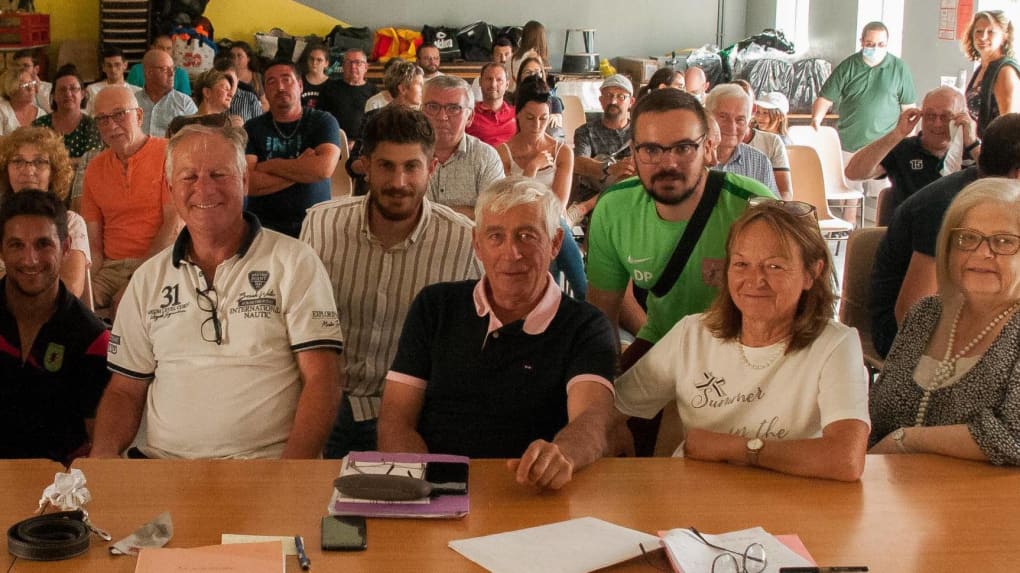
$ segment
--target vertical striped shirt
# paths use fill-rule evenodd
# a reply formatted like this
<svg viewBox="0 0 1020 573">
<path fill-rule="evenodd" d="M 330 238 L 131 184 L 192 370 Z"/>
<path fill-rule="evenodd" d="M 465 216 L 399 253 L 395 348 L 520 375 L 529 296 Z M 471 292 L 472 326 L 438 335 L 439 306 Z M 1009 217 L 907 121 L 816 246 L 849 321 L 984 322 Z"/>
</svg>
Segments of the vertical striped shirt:
<svg viewBox="0 0 1020 573">
<path fill-rule="evenodd" d="M 386 249 L 369 229 L 367 196 L 343 198 L 319 204 L 308 210 L 300 238 L 311 245 L 326 267 L 334 292 L 344 334 L 347 363 L 345 395 L 350 402 L 355 421 L 378 418 L 384 379 L 396 353 L 398 341 L 408 309 L 421 288 L 434 283 L 479 278 L 482 272 L 472 250 L 473 225 L 470 220 L 447 207 L 423 199 L 423 211 L 419 223 L 403 242 Z"/>
</svg>

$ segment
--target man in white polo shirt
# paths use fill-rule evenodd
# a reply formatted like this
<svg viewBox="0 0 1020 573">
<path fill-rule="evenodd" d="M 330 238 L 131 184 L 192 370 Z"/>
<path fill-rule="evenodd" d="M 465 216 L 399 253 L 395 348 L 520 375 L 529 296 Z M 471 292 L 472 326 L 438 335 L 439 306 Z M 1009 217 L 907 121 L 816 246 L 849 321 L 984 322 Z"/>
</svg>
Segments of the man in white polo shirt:
<svg viewBox="0 0 1020 573">
<path fill-rule="evenodd" d="M 481 272 L 472 250 L 472 223 L 449 208 L 424 198 L 434 163 L 435 134 L 423 113 L 403 106 L 388 106 L 372 114 L 363 131 L 368 195 L 319 204 L 308 211 L 301 235 L 322 258 L 333 286 L 345 338 L 348 364 L 346 392 L 324 453 L 327 458 L 342 458 L 348 451 L 376 450 L 376 428 L 386 375 L 396 353 L 399 335 L 412 300 L 423 287 L 434 283 L 478 278 Z"/>
<path fill-rule="evenodd" d="M 178 132 L 168 145 L 166 168 L 173 203 L 187 225 L 174 244 L 139 267 L 127 289 L 110 337 L 109 368 L 114 373 L 98 409 L 92 457 L 118 457 L 134 438 L 146 409 L 147 440 L 129 456 L 170 458 L 318 458 L 337 411 L 343 376 L 341 332 L 328 278 L 316 254 L 300 241 L 261 227 L 257 218 L 243 211 L 243 200 L 248 181 L 244 151 L 247 138 L 243 130 L 189 125 Z"/>
</svg>

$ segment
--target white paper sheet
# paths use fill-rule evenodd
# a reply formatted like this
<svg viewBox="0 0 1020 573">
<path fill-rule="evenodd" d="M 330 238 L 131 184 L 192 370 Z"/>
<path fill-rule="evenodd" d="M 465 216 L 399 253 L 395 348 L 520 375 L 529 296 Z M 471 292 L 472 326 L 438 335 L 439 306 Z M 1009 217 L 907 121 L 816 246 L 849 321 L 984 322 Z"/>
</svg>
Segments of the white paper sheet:
<svg viewBox="0 0 1020 573">
<path fill-rule="evenodd" d="M 590 517 L 584 517 L 552 524 L 480 537 L 450 541 L 449 546 L 470 560 L 494 573 L 529 571 L 533 573 L 586 573 L 642 555 L 639 542 L 649 551 L 661 547 L 657 537 Z"/>
<path fill-rule="evenodd" d="M 742 553 L 749 544 L 758 543 L 764 547 L 767 561 L 764 573 L 777 573 L 780 567 L 812 566 L 813 564 L 791 550 L 761 527 L 757 527 L 723 534 L 713 535 L 701 532 L 703 537 L 712 544 Z M 712 563 L 716 556 L 723 552 L 710 547 L 697 538 L 689 529 L 673 529 L 664 535 L 662 540 L 674 565 L 683 571 L 695 573 L 712 570 Z"/>
</svg>

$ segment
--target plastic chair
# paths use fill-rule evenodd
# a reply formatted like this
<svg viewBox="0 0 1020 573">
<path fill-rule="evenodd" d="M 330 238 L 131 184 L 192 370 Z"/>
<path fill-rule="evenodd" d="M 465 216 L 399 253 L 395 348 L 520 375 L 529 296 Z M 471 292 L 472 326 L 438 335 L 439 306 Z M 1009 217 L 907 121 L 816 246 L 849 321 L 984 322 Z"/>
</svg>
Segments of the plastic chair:
<svg viewBox="0 0 1020 573">
<path fill-rule="evenodd" d="M 789 158 L 794 199 L 808 203 L 815 206 L 822 234 L 827 240 L 846 241 L 854 227 L 852 223 L 848 222 L 833 215 L 828 206 L 824 175 L 820 158 L 813 147 L 802 145 L 793 145 L 786 147 Z M 839 243 L 837 243 L 836 255 L 839 250 Z"/>
<path fill-rule="evenodd" d="M 580 98 L 574 95 L 565 95 L 561 97 L 564 106 L 563 117 L 563 126 L 565 141 L 572 150 L 573 146 L 574 133 L 577 128 L 586 123 L 586 118 L 583 106 Z"/>
<path fill-rule="evenodd" d="M 834 128 L 827 126 L 822 126 L 815 130 L 809 126 L 794 126 L 789 129 L 789 135 L 795 144 L 813 147 L 820 158 L 823 170 L 825 185 L 825 194 L 828 201 L 846 204 L 851 201 L 859 201 L 861 206 L 859 212 L 863 213 L 863 205 L 864 193 L 860 190 L 851 187 L 844 174 L 843 154 L 838 133 Z"/>
<path fill-rule="evenodd" d="M 353 193 L 353 182 L 346 169 L 346 164 L 350 156 L 350 151 L 347 138 L 345 132 L 341 129 L 339 134 L 341 155 L 331 179 L 331 197 L 335 198 L 349 196 Z"/>
<path fill-rule="evenodd" d="M 840 322 L 857 329 L 861 340 L 865 362 L 873 376 L 882 369 L 884 362 L 873 346 L 871 330 L 871 321 L 870 300 L 872 265 L 879 245 L 886 232 L 887 227 L 872 227 L 855 230 L 849 237 L 845 258 L 839 317 Z"/>
</svg>

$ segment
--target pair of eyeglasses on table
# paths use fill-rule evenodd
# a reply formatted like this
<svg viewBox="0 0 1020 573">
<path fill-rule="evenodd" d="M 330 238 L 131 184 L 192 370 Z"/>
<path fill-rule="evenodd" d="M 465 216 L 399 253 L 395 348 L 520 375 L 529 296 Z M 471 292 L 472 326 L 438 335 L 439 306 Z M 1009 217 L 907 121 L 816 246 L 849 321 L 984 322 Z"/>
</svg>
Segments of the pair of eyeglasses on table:
<svg viewBox="0 0 1020 573">
<path fill-rule="evenodd" d="M 764 547 L 758 543 L 753 543 L 746 546 L 742 552 L 719 546 L 709 542 L 697 529 L 692 526 L 687 529 L 699 540 L 707 546 L 722 552 L 716 556 L 712 563 L 712 567 L 709 573 L 763 573 L 767 564 L 767 557 Z M 671 569 L 660 566 L 649 556 L 653 551 L 647 551 L 643 544 L 639 545 L 647 564 L 661 571 L 671 571 Z"/>
</svg>

